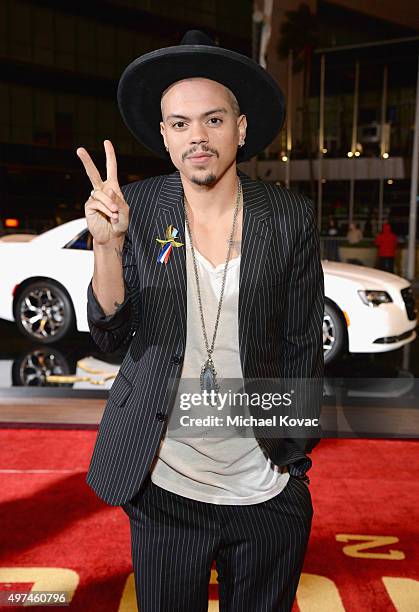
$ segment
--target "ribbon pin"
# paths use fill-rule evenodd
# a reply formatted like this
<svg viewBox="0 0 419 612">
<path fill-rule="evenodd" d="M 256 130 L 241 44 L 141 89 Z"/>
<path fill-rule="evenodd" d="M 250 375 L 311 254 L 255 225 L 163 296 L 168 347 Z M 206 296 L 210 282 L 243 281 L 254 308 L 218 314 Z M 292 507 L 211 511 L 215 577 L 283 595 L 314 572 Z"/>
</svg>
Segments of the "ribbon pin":
<svg viewBox="0 0 419 612">
<path fill-rule="evenodd" d="M 157 262 L 167 264 L 169 256 L 172 250 L 172 246 L 177 247 L 183 246 L 183 243 L 174 241 L 178 235 L 179 231 L 170 224 L 166 229 L 165 236 L 167 237 L 163 240 L 156 237 L 156 241 L 163 245 L 159 253 L 157 258 Z"/>
</svg>

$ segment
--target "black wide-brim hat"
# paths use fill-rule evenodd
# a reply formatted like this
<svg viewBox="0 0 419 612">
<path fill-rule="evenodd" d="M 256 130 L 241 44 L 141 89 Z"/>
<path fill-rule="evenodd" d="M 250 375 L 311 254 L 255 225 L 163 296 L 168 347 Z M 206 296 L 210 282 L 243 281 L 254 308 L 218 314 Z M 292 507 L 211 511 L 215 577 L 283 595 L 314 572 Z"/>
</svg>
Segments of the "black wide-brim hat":
<svg viewBox="0 0 419 612">
<path fill-rule="evenodd" d="M 128 65 L 120 78 L 117 95 L 119 108 L 124 121 L 131 132 L 144 146 L 166 160 L 170 160 L 160 131 L 161 111 L 160 103 L 163 92 L 172 84 L 182 79 L 194 77 L 201 77 L 217 81 L 230 89 L 236 97 L 242 114 L 246 114 L 247 122 L 245 145 L 238 148 L 236 162 L 246 161 L 265 149 L 275 138 L 281 129 L 285 119 L 285 102 L 283 93 L 271 75 L 255 61 L 239 53 L 216 46 L 210 37 L 198 30 L 190 30 L 183 37 L 180 45 L 167 47 L 144 54 Z"/>
</svg>

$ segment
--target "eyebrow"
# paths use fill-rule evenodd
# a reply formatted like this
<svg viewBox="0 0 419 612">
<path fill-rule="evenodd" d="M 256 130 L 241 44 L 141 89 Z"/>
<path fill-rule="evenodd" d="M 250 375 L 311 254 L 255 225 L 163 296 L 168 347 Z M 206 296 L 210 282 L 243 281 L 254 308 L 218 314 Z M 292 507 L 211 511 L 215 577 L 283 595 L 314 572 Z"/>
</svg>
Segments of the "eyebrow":
<svg viewBox="0 0 419 612">
<path fill-rule="evenodd" d="M 222 107 L 218 108 L 217 108 L 207 111 L 201 115 L 201 117 L 205 117 L 215 113 L 223 113 L 227 114 L 228 112 L 226 108 Z M 171 114 L 166 117 L 166 121 L 167 120 L 171 118 L 176 118 L 181 119 L 190 120 L 190 118 L 179 114 Z"/>
</svg>

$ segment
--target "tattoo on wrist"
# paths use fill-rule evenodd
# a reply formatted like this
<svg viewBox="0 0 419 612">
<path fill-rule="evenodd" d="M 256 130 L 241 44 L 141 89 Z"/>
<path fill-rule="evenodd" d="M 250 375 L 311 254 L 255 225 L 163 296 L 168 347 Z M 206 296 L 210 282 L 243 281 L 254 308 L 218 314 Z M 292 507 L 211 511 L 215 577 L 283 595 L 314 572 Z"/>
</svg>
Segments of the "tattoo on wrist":
<svg viewBox="0 0 419 612">
<path fill-rule="evenodd" d="M 122 253 L 123 251 L 121 246 L 117 246 L 119 247 L 115 247 L 115 251 L 118 257 L 120 257 L 122 260 Z"/>
</svg>

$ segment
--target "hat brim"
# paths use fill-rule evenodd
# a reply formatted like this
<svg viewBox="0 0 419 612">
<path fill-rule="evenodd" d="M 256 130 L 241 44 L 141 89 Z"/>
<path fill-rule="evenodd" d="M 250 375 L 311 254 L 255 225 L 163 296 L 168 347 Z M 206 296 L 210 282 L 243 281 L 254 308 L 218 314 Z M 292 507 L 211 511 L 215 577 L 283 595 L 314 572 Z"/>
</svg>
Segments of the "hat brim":
<svg viewBox="0 0 419 612">
<path fill-rule="evenodd" d="M 237 162 L 246 161 L 267 147 L 279 133 L 285 120 L 285 102 L 283 92 L 270 74 L 254 61 L 239 53 L 214 46 L 200 45 L 179 45 L 150 52 L 134 60 L 124 71 L 119 82 L 117 96 L 120 112 L 125 123 L 133 135 L 147 148 L 163 159 L 171 159 L 166 151 L 160 129 L 161 114 L 160 105 L 162 92 L 173 83 L 185 78 L 202 77 L 216 81 L 231 89 L 238 101 L 241 113 L 246 115 L 247 123 L 245 145 L 237 150 Z"/>
</svg>

